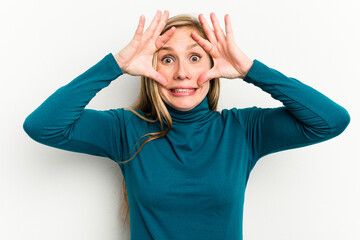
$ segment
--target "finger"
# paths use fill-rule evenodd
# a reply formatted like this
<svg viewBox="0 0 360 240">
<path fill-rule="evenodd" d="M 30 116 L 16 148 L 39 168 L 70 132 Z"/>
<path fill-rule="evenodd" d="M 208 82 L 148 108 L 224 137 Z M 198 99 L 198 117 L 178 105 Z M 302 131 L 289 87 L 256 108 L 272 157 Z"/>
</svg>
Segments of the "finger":
<svg viewBox="0 0 360 240">
<path fill-rule="evenodd" d="M 193 31 L 191 34 L 191 36 L 204 50 L 210 54 L 210 52 L 212 48 L 212 44 L 207 40 L 201 37 L 197 32 Z"/>
<path fill-rule="evenodd" d="M 139 21 L 137 29 L 134 35 L 133 39 L 137 39 L 140 38 L 143 32 L 145 21 L 145 16 L 143 15 L 141 15 Z"/>
<path fill-rule="evenodd" d="M 226 14 L 224 18 L 225 22 L 226 35 L 226 39 L 227 38 L 232 41 L 234 41 L 234 37 L 231 23 L 229 14 Z"/>
<path fill-rule="evenodd" d="M 160 20 L 161 16 L 162 15 L 160 10 L 157 10 L 156 14 L 149 26 L 145 32 L 145 35 L 150 36 L 152 36 Z"/>
<path fill-rule="evenodd" d="M 223 31 L 215 14 L 215 13 L 212 12 L 210 15 L 211 20 L 213 25 L 216 37 L 219 41 L 223 40 L 225 39 L 225 35 Z"/>
<path fill-rule="evenodd" d="M 213 68 L 211 69 L 210 70 L 205 72 L 200 75 L 197 81 L 197 83 L 199 86 L 210 80 L 218 77 L 218 75 L 214 69 Z"/>
<path fill-rule="evenodd" d="M 153 69 L 153 71 L 152 69 L 148 75 L 148 77 L 149 77 L 154 80 L 158 82 L 162 85 L 165 86 L 167 85 L 167 81 L 165 77 L 161 74 Z"/>
<path fill-rule="evenodd" d="M 204 30 L 206 35 L 211 43 L 215 43 L 217 41 L 214 32 L 209 25 L 206 20 L 204 16 L 202 15 L 204 14 L 200 14 L 199 16 L 199 20 Z"/>
<path fill-rule="evenodd" d="M 159 49 L 166 43 L 175 32 L 176 28 L 174 25 L 173 27 L 172 27 L 163 34 L 164 35 L 159 36 L 155 43 L 156 48 Z"/>
<path fill-rule="evenodd" d="M 154 36 L 157 37 L 159 36 L 163 29 L 166 24 L 167 21 L 169 16 L 169 12 L 166 10 L 165 10 L 160 22 L 157 27 L 154 33 Z"/>
</svg>

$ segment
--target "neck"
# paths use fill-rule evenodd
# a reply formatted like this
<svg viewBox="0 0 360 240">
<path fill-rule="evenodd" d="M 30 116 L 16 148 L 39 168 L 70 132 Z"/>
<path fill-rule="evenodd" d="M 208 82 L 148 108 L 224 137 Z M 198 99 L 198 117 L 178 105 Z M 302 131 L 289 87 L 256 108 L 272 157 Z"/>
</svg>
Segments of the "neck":
<svg viewBox="0 0 360 240">
<path fill-rule="evenodd" d="M 182 124 L 197 123 L 201 124 L 205 123 L 213 112 L 209 109 L 208 100 L 207 95 L 199 104 L 192 109 L 187 111 L 184 111 L 178 110 L 172 107 L 165 102 L 164 102 L 168 110 L 168 111 L 172 118 L 173 124 Z"/>
</svg>

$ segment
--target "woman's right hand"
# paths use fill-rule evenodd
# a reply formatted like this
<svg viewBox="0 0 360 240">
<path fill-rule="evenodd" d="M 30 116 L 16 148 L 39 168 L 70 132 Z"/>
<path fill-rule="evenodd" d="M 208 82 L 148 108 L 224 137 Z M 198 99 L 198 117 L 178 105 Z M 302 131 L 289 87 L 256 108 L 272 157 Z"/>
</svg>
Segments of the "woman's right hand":
<svg viewBox="0 0 360 240">
<path fill-rule="evenodd" d="M 160 48 L 168 41 L 175 31 L 175 27 L 173 27 L 160 36 L 161 33 L 169 17 L 169 13 L 166 9 L 163 14 L 158 10 L 147 30 L 143 33 L 145 21 L 145 17 L 141 15 L 135 35 L 129 44 L 114 56 L 119 66 L 123 72 L 135 76 L 145 76 L 151 78 L 166 87 L 167 82 L 166 78 L 155 70 L 152 65 L 153 56 L 156 51 Z"/>
</svg>

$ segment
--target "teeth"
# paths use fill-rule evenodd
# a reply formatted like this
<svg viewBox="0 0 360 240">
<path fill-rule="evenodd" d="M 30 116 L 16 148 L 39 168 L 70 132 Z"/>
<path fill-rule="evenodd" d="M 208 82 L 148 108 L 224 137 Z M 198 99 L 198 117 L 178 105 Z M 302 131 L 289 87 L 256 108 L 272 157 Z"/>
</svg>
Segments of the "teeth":
<svg viewBox="0 0 360 240">
<path fill-rule="evenodd" d="M 172 92 L 179 93 L 188 92 L 192 92 L 196 90 L 194 89 L 171 89 Z"/>
</svg>

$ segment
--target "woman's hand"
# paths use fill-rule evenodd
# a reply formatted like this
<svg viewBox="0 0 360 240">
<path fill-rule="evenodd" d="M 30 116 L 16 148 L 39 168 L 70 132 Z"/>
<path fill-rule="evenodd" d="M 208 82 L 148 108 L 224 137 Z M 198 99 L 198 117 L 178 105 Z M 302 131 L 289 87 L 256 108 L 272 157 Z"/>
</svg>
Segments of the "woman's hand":
<svg viewBox="0 0 360 240">
<path fill-rule="evenodd" d="M 199 15 L 199 20 L 209 40 L 204 39 L 195 31 L 191 33 L 192 38 L 207 52 L 210 54 L 214 62 L 214 66 L 209 70 L 200 75 L 198 81 L 198 86 L 209 80 L 216 78 L 226 78 L 230 79 L 237 78 L 244 78 L 251 67 L 253 62 L 250 58 L 245 55 L 236 44 L 234 39 L 232 27 L 231 26 L 229 14 L 225 14 L 225 21 L 226 37 L 214 13 L 211 13 L 210 16 L 214 29 L 213 31 L 202 14 Z"/>
<path fill-rule="evenodd" d="M 143 33 L 145 22 L 145 17 L 141 15 L 135 35 L 129 44 L 114 56 L 122 71 L 125 73 L 136 76 L 145 76 L 151 78 L 164 86 L 167 84 L 166 78 L 155 70 L 152 65 L 152 62 L 154 53 L 166 43 L 175 31 L 175 26 L 160 36 L 160 34 L 164 27 L 169 17 L 169 12 L 165 10 L 163 14 L 158 10 L 147 30 Z"/>
</svg>

